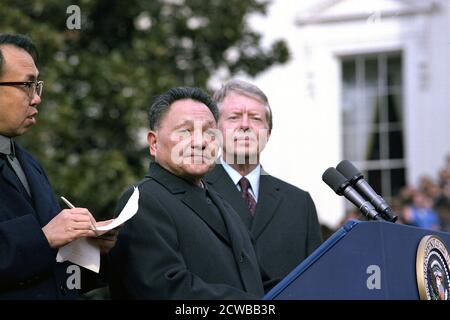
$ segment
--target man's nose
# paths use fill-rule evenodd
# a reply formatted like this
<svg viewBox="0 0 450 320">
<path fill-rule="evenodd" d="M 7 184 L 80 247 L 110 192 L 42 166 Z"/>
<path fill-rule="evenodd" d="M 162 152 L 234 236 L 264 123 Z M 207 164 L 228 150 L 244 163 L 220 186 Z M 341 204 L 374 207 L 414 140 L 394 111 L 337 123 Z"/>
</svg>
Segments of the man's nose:
<svg viewBox="0 0 450 320">
<path fill-rule="evenodd" d="M 194 131 L 193 135 L 192 136 L 192 148 L 200 148 L 204 149 L 205 148 L 207 144 L 207 140 L 205 136 L 202 131 Z"/>
<path fill-rule="evenodd" d="M 35 107 L 41 103 L 41 97 L 37 94 L 35 93 L 31 101 L 30 100 L 30 105 Z"/>
<path fill-rule="evenodd" d="M 245 130 L 249 128 L 249 125 L 248 116 L 244 114 L 241 121 L 240 125 L 241 129 L 244 129 Z"/>
</svg>

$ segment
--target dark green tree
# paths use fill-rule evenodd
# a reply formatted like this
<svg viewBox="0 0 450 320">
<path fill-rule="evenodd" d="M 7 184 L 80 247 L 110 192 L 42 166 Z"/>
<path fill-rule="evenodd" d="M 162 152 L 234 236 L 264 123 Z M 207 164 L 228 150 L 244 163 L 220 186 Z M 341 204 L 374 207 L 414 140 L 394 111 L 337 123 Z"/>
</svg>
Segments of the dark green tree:
<svg viewBox="0 0 450 320">
<path fill-rule="evenodd" d="M 57 195 L 65 195 L 78 206 L 87 207 L 100 219 L 111 217 L 118 198 L 125 188 L 145 174 L 149 160 L 146 143 L 147 111 L 151 97 L 173 86 L 190 85 L 208 89 L 208 79 L 218 71 L 230 76 L 240 71 L 253 76 L 275 64 L 288 60 L 288 49 L 283 41 L 275 41 L 270 48 L 265 49 L 260 46 L 261 35 L 246 24 L 246 17 L 253 12 L 265 13 L 267 1 L 245 0 L 79 0 L 0 0 L 0 31 L 27 34 L 33 39 L 40 52 L 40 78 L 45 81 L 43 100 L 39 108 L 38 125 L 19 140 L 40 160 L 47 172 Z M 81 8 L 81 29 L 68 30 L 67 21 L 72 15 L 65 10 L 73 3 Z"/>
</svg>

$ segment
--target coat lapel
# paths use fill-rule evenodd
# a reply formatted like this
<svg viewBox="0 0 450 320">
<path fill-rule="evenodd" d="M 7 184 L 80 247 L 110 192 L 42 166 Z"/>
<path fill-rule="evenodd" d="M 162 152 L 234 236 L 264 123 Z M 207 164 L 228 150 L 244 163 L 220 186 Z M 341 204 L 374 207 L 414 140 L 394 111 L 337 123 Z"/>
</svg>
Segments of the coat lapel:
<svg viewBox="0 0 450 320">
<path fill-rule="evenodd" d="M 235 227 L 235 222 L 232 221 L 233 217 L 232 217 L 230 212 L 223 206 L 223 201 L 219 195 L 214 191 L 210 189 L 209 193 L 212 200 L 220 212 L 223 218 L 224 226 L 226 227 L 226 231 L 229 236 L 235 256 L 239 255 L 241 252 L 236 249 L 242 248 L 242 240 L 237 231 Z"/>
<path fill-rule="evenodd" d="M 11 167 L 9 166 L 8 161 L 4 156 L 0 157 L 0 171 L 2 176 L 4 180 L 18 192 L 19 192 L 20 196 L 24 197 L 28 202 L 31 205 L 33 205 L 32 200 L 25 189 L 20 180 L 16 175 Z"/>
<path fill-rule="evenodd" d="M 12 187 L 16 190 L 21 193 L 21 189 L 19 185 L 20 182 L 12 170 L 8 165 L 7 163 L 7 159 L 3 157 L 0 157 L 0 172 L 4 180 Z"/>
<path fill-rule="evenodd" d="M 189 183 L 180 178 L 175 176 L 167 171 L 154 162 L 150 167 L 150 171 L 149 176 L 162 185 L 172 193 L 180 197 L 181 201 L 194 211 L 210 228 L 214 230 L 219 237 L 230 246 L 236 261 L 241 261 L 244 254 L 244 240 L 241 233 L 244 227 L 240 231 L 239 226 L 236 222 L 237 216 L 230 211 L 224 204 L 222 195 L 211 189 L 208 190 L 209 196 L 220 212 L 221 217 L 216 214 L 202 201 L 197 198 L 199 196 Z M 249 269 L 239 264 L 238 264 L 243 284 L 247 291 L 252 292 L 256 292 L 260 289 L 255 287 L 255 283 L 259 283 L 253 278 L 258 276 L 253 269 Z"/>
<path fill-rule="evenodd" d="M 221 217 L 214 214 L 214 211 L 209 208 L 206 202 L 199 198 L 202 194 L 198 195 L 191 184 L 181 178 L 174 175 L 155 163 L 151 163 L 149 176 L 156 180 L 173 194 L 178 196 L 180 200 L 199 216 L 222 240 L 229 244 L 230 244 L 230 240 L 227 234 L 228 234 L 223 221 Z"/>
<path fill-rule="evenodd" d="M 231 240 L 231 247 L 236 261 L 242 261 L 244 256 L 248 256 L 248 252 L 245 252 L 244 240 L 243 236 L 241 232 L 246 232 L 243 225 L 239 231 L 239 225 L 236 220 L 240 219 L 228 209 L 225 208 L 221 195 L 212 190 L 211 190 L 210 194 L 212 199 L 216 204 L 218 208 L 221 212 L 229 235 Z M 248 265 L 238 264 L 238 267 L 241 273 L 241 278 L 245 288 L 249 292 L 256 292 L 260 289 L 254 284 L 258 283 L 259 279 L 257 280 L 254 278 L 258 276 L 255 274 L 254 269 L 249 269 Z"/>
<path fill-rule="evenodd" d="M 227 235 L 227 231 L 223 222 L 222 217 L 216 215 L 208 206 L 208 205 L 199 200 L 196 195 L 194 195 L 192 191 L 187 191 L 181 201 L 189 207 L 211 228 L 226 242 L 230 245 L 230 240 Z"/>
<path fill-rule="evenodd" d="M 212 172 L 208 174 L 206 179 L 210 185 L 218 191 L 225 200 L 231 204 L 241 217 L 247 227 L 250 231 L 252 238 L 256 240 L 273 217 L 282 198 L 280 188 L 272 178 L 262 169 L 261 173 L 258 199 L 255 216 L 252 218 L 246 205 L 240 193 L 229 176 L 224 169 L 222 165 L 218 164 Z"/>
<path fill-rule="evenodd" d="M 242 197 L 242 195 L 234 184 L 232 180 L 226 172 L 221 164 L 217 164 L 213 171 L 206 176 L 206 182 L 222 195 L 221 196 L 232 206 L 242 219 L 247 228 L 250 229 L 253 222 L 253 219 L 250 214 L 246 204 Z"/>
<path fill-rule="evenodd" d="M 275 214 L 281 200 L 282 196 L 280 192 L 280 188 L 272 178 L 266 173 L 262 171 L 260 179 L 259 194 L 256 210 L 256 212 L 252 226 L 250 230 L 252 235 L 255 240 L 259 237 L 262 232 L 267 224 L 268 224 Z"/>
<path fill-rule="evenodd" d="M 41 168 L 31 159 L 24 153 L 20 146 L 16 145 L 16 153 L 29 184 L 32 201 L 34 207 L 41 225 L 46 225 L 58 212 L 59 208 L 52 205 L 54 200 L 52 191 L 47 183 L 47 179 Z"/>
</svg>

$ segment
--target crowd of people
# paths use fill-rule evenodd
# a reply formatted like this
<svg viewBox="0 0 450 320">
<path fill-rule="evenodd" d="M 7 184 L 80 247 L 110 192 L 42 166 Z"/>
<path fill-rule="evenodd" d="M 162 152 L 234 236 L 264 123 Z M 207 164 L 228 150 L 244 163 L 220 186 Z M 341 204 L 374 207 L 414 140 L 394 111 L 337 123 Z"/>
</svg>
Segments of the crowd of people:
<svg viewBox="0 0 450 320">
<path fill-rule="evenodd" d="M 407 185 L 400 189 L 399 193 L 392 199 L 391 206 L 398 215 L 398 223 L 439 231 L 450 232 L 450 153 L 446 159 L 444 164 L 435 177 L 422 176 L 417 186 Z M 348 212 L 340 225 L 349 220 L 366 220 L 356 208 Z M 329 236 L 333 230 L 325 230 Z"/>
<path fill-rule="evenodd" d="M 400 222 L 406 224 L 428 229 L 450 232 L 450 155 L 448 155 L 444 165 L 435 178 L 424 176 L 420 179 L 418 186 L 405 186 L 393 200 L 393 204 L 396 210 L 400 215 Z"/>
</svg>

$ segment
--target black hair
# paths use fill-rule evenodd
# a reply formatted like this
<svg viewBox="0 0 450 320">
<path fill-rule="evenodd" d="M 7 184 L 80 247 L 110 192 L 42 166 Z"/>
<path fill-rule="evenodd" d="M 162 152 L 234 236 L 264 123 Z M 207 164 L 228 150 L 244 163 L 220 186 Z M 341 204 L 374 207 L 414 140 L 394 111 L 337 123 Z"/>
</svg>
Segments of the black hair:
<svg viewBox="0 0 450 320">
<path fill-rule="evenodd" d="M 149 109 L 148 114 L 149 124 L 150 130 L 154 130 L 158 128 L 164 115 L 169 111 L 171 105 L 178 100 L 189 99 L 195 100 L 202 103 L 206 105 L 212 113 L 217 123 L 219 116 L 218 108 L 216 104 L 205 92 L 198 88 L 192 87 L 176 87 L 170 89 L 154 98 Z"/>
</svg>

